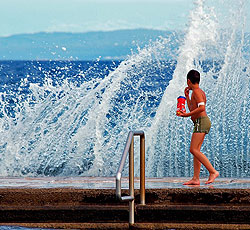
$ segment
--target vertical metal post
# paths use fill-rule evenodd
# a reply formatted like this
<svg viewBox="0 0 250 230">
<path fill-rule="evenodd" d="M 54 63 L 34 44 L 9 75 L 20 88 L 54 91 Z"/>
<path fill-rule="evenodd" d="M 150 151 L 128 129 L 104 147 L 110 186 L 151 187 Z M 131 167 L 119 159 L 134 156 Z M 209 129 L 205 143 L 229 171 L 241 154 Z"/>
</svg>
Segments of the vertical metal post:
<svg viewBox="0 0 250 230">
<path fill-rule="evenodd" d="M 134 136 L 133 136 L 130 147 L 129 152 L 129 192 L 131 197 L 134 197 Z M 129 224 L 134 224 L 134 199 L 131 201 L 129 201 Z"/>
<path fill-rule="evenodd" d="M 142 135 L 140 137 L 140 204 L 145 205 L 145 137 L 146 136 Z"/>
<path fill-rule="evenodd" d="M 134 193 L 134 136 L 140 136 L 140 203 L 145 206 L 145 136 L 143 131 L 130 131 L 127 140 L 123 153 L 118 170 L 116 176 L 116 192 L 117 198 L 118 198 L 122 201 L 129 201 L 129 225 L 133 225 L 135 221 L 134 218 L 135 206 L 134 202 L 135 198 Z M 124 167 L 128 152 L 129 154 L 129 196 L 121 196 L 121 181 L 122 171 Z"/>
</svg>

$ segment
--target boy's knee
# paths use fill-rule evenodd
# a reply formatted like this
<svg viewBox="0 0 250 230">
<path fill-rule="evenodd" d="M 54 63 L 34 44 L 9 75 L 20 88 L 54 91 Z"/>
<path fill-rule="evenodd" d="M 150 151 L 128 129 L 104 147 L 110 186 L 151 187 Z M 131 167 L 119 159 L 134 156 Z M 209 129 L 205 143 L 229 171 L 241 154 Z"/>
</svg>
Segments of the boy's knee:
<svg viewBox="0 0 250 230">
<path fill-rule="evenodd" d="M 195 148 L 190 147 L 189 151 L 192 153 L 194 149 Z"/>
<path fill-rule="evenodd" d="M 190 147 L 190 151 L 193 155 L 197 155 L 196 154 L 198 150 L 193 147 Z"/>
</svg>

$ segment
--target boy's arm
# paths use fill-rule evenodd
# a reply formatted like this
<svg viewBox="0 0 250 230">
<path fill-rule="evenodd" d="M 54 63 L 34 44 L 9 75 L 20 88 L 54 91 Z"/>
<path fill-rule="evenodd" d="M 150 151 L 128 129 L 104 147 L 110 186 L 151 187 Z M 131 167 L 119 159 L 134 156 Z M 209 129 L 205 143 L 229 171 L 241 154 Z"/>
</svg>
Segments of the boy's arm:
<svg viewBox="0 0 250 230">
<path fill-rule="evenodd" d="M 191 109 L 191 101 L 189 97 L 189 87 L 186 87 L 184 92 L 186 99 L 187 105 L 189 109 L 190 112 Z"/>
<path fill-rule="evenodd" d="M 205 105 L 200 105 L 199 107 L 188 113 L 183 114 L 185 113 L 181 114 L 181 116 L 186 117 L 192 116 L 196 114 L 198 114 L 204 111 L 205 111 Z"/>
<path fill-rule="evenodd" d="M 185 117 L 194 116 L 192 115 L 198 114 L 204 111 L 205 111 L 205 104 L 204 100 L 200 91 L 195 91 L 197 90 L 193 91 L 193 93 L 195 100 L 199 106 L 195 109 L 188 113 L 183 113 L 185 112 L 179 111 L 181 112 L 180 116 Z M 200 105 L 198 104 L 201 103 Z"/>
</svg>

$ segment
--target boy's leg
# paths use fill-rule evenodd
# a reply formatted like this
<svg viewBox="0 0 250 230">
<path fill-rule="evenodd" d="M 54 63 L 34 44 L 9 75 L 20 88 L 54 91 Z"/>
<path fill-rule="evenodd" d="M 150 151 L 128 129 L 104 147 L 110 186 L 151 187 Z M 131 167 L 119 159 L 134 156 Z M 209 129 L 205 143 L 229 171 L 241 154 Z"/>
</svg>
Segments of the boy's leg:
<svg viewBox="0 0 250 230">
<path fill-rule="evenodd" d="M 193 157 L 194 165 L 194 177 L 192 177 L 199 180 L 200 173 L 201 163 L 195 156 L 194 156 L 193 155 L 194 159 Z M 199 152 L 200 150 L 202 145 L 205 137 L 205 135 L 204 135 L 202 140 L 200 142 L 198 146 Z"/>
<path fill-rule="evenodd" d="M 193 133 L 191 141 L 190 150 L 190 151 L 194 156 L 195 157 L 204 165 L 209 172 L 210 174 L 208 181 L 205 183 L 212 183 L 219 175 L 219 174 L 213 167 L 206 156 L 202 153 L 200 151 L 199 145 L 200 147 L 204 139 L 205 135 L 205 133 Z"/>
<path fill-rule="evenodd" d="M 193 160 L 194 172 L 193 179 L 199 180 L 200 173 L 201 163 L 195 156 L 193 156 Z"/>
<path fill-rule="evenodd" d="M 193 156 L 193 160 L 194 172 L 193 178 L 189 181 L 183 184 L 184 185 L 200 185 L 199 177 L 200 173 L 201 163 L 195 156 Z M 200 150 L 205 137 L 205 132 L 204 135 L 202 139 L 200 141 L 197 147 Z"/>
</svg>

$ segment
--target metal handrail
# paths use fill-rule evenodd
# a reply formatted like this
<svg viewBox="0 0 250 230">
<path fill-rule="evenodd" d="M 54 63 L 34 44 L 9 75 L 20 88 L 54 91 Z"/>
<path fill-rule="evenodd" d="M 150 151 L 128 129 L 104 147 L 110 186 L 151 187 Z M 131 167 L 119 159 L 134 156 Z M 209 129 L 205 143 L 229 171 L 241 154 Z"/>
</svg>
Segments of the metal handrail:
<svg viewBox="0 0 250 230">
<path fill-rule="evenodd" d="M 129 201 L 129 222 L 130 224 L 134 224 L 134 172 L 134 136 L 140 136 L 140 204 L 145 205 L 145 136 L 143 131 L 130 131 L 128 135 L 127 140 L 122 156 L 118 170 L 116 176 L 116 195 L 119 200 L 124 201 Z M 128 152 L 129 152 L 129 196 L 121 196 L 121 181 L 122 173 L 126 160 Z"/>
</svg>

